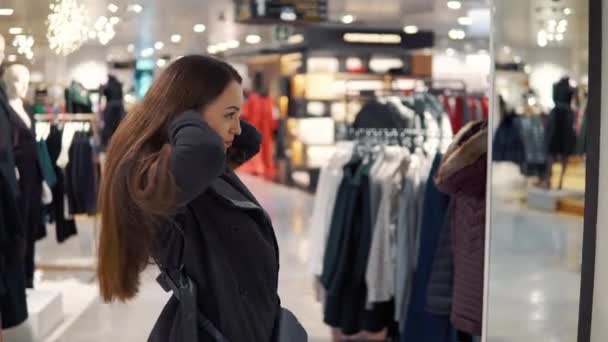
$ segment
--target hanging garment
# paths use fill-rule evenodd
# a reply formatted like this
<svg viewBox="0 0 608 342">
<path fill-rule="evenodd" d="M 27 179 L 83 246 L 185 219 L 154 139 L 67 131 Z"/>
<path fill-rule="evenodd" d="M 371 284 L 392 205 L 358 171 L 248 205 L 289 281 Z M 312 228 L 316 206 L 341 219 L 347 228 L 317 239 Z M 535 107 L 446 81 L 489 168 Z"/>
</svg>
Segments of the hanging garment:
<svg viewBox="0 0 608 342">
<path fill-rule="evenodd" d="M 343 177 L 343 167 L 352 158 L 353 148 L 353 144 L 349 143 L 340 143 L 337 147 L 337 151 L 326 166 L 324 166 L 320 172 L 319 181 L 314 201 L 311 225 L 310 263 L 309 264 L 312 274 L 318 276 L 322 275 L 324 254 L 335 205 L 339 186 Z"/>
<path fill-rule="evenodd" d="M 521 167 L 522 173 L 527 176 L 544 176 L 548 170 L 547 165 L 548 157 L 546 149 L 545 127 L 540 117 L 538 116 L 520 116 L 517 121 L 520 133 L 523 141 L 524 149 L 524 156 Z"/>
<path fill-rule="evenodd" d="M 365 274 L 370 250 L 372 224 L 370 220 L 369 173 L 372 163 L 351 162 L 345 166 L 344 175 L 345 183 L 352 197 L 343 212 L 335 212 L 335 217 L 344 216 L 343 220 L 335 220 L 332 224 L 332 228 L 326 254 L 337 246 L 338 252 L 335 262 L 335 273 L 328 277 L 326 273 L 332 269 L 324 267 L 322 279 L 327 292 L 324 320 L 330 326 L 340 328 L 345 335 L 353 335 L 362 331 L 379 332 L 389 326 L 392 321 L 393 302 L 375 304 L 372 309 L 367 310 Z M 335 236 L 342 236 L 335 241 Z M 340 227 L 336 224 L 345 223 Z"/>
<path fill-rule="evenodd" d="M 411 127 L 413 124 L 410 117 L 410 113 L 404 114 L 395 106 L 380 102 L 376 100 L 372 100 L 365 104 L 358 113 L 353 124 L 353 128 L 388 128 L 403 129 Z"/>
<path fill-rule="evenodd" d="M 28 316 L 26 297 L 26 281 L 24 265 L 25 263 L 25 250 L 26 246 L 25 239 L 25 229 L 17 214 L 20 210 L 17 207 L 17 203 L 9 185 L 5 178 L 3 173 L 0 173 L 0 315 L 1 325 L 0 330 L 11 328 L 20 324 L 26 320 Z"/>
<path fill-rule="evenodd" d="M 439 190 L 451 196 L 450 207 L 450 223 L 452 231 L 454 262 L 454 292 L 451 317 L 451 321 L 457 329 L 475 335 L 481 335 L 482 322 L 484 283 L 485 230 L 487 166 L 487 123 L 483 122 L 468 123 L 456 137 L 452 145 L 448 150 L 442 161 L 436 180 L 437 186 Z"/>
<path fill-rule="evenodd" d="M 62 243 L 72 236 L 77 235 L 77 229 L 74 220 L 70 218 L 66 218 L 65 211 L 65 199 L 66 188 L 64 171 L 56 164 L 62 147 L 62 131 L 53 125 L 46 141 L 57 179 L 56 184 L 52 187 L 53 202 L 46 208 L 49 215 L 48 219 L 50 223 L 55 223 L 56 237 L 58 242 Z"/>
<path fill-rule="evenodd" d="M 434 258 L 428 287 L 426 311 L 431 314 L 449 317 L 451 313 L 453 286 L 454 267 L 453 266 L 453 253 L 452 249 L 451 230 L 449 223 L 449 215 L 446 211 L 439 238 L 439 243 Z"/>
<path fill-rule="evenodd" d="M 463 126 L 465 122 L 465 105 L 464 100 L 462 96 L 455 97 L 455 104 L 454 109 L 450 118 L 453 132 L 453 134 L 457 134 Z"/>
<path fill-rule="evenodd" d="M 89 91 L 81 84 L 75 81 L 72 81 L 69 87 L 65 89 L 64 94 L 66 105 L 66 111 L 69 113 L 92 113 L 92 103 L 90 97 Z"/>
<path fill-rule="evenodd" d="M 25 230 L 26 250 L 25 270 L 26 276 L 26 283 L 28 288 L 33 288 L 35 249 L 35 242 L 40 239 L 46 236 L 46 228 L 43 223 L 42 218 L 42 186 L 43 178 L 38 153 L 38 146 L 33 133 L 26 125 L 21 118 L 17 118 L 12 128 L 15 135 L 14 147 L 15 161 L 19 174 L 19 179 L 18 181 L 20 193 L 18 197 L 18 204 Z"/>
<path fill-rule="evenodd" d="M 381 186 L 381 195 L 378 211 L 373 228 L 373 234 L 370 253 L 366 271 L 367 297 L 367 303 L 387 302 L 395 297 L 395 280 L 396 266 L 395 262 L 396 242 L 396 231 L 398 199 L 403 175 L 406 171 L 409 159 L 407 150 L 397 147 L 385 147 L 384 158 L 381 163 L 385 165 L 375 176 Z"/>
<path fill-rule="evenodd" d="M 415 154 L 410 157 L 408 170 L 400 196 L 399 201 L 399 209 L 397 225 L 396 278 L 396 282 L 395 289 L 396 293 L 395 300 L 396 301 L 395 320 L 399 322 L 405 322 L 405 318 L 411 295 L 414 273 L 417 263 L 419 248 L 420 221 L 422 214 L 424 198 L 424 189 L 429 173 L 429 166 L 425 156 L 419 154 Z"/>
<path fill-rule="evenodd" d="M 483 114 L 483 118 L 486 122 L 489 118 L 489 100 L 486 96 L 482 96 L 484 97 L 481 97 L 481 103 Z"/>
<path fill-rule="evenodd" d="M 449 197 L 439 191 L 432 180 L 425 184 L 423 210 L 420 222 L 421 226 L 419 255 L 412 280 L 412 295 L 407 307 L 407 314 L 402 318 L 406 320 L 402 325 L 401 341 L 405 342 L 414 341 L 437 342 L 448 342 L 453 334 L 453 329 L 450 323 L 449 315 L 440 316 L 429 313 L 425 310 L 426 306 L 427 293 L 430 283 L 430 279 L 434 258 L 439 245 L 439 238 L 447 213 Z M 441 155 L 436 155 L 429 176 L 431 180 L 437 174 L 441 161 Z"/>
<path fill-rule="evenodd" d="M 41 166 L 44 179 L 48 185 L 51 189 L 57 182 L 57 177 L 52 160 L 51 159 L 48 149 L 48 147 L 45 141 L 38 141 L 38 148 L 39 158 Z"/>
<path fill-rule="evenodd" d="M 243 119 L 255 126 L 262 135 L 262 144 L 260 148 L 260 153 L 239 168 L 239 171 L 261 176 L 269 180 L 273 180 L 276 174 L 276 169 L 274 159 L 274 132 L 277 127 L 277 123 L 273 116 L 273 102 L 271 97 L 258 94 L 252 93 L 247 99 L 243 107 Z"/>
<path fill-rule="evenodd" d="M 65 171 L 66 175 L 66 189 L 70 211 L 71 215 L 80 214 L 84 214 L 95 215 L 97 206 L 96 201 L 97 188 L 96 179 L 96 168 L 94 162 L 93 150 L 89 138 L 89 132 L 76 132 L 69 151 L 70 156 L 68 164 Z"/>
<path fill-rule="evenodd" d="M 523 142 L 518 122 L 518 115 L 512 112 L 505 115 L 501 121 L 494 135 L 493 148 L 493 153 L 492 157 L 494 161 L 509 161 L 521 166 L 524 161 L 525 155 L 524 142 Z"/>
</svg>

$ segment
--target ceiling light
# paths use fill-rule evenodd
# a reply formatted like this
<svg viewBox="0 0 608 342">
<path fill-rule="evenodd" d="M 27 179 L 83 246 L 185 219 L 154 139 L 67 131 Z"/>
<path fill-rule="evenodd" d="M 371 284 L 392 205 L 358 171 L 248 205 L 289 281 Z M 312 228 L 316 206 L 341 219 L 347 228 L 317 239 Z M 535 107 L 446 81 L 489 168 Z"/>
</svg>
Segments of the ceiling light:
<svg viewBox="0 0 608 342">
<path fill-rule="evenodd" d="M 509 54 L 513 51 L 512 50 L 509 46 L 504 46 L 503 49 L 504 53 Z"/>
<path fill-rule="evenodd" d="M 466 37 L 466 33 L 462 30 L 458 29 L 451 29 L 448 34 L 449 38 L 455 40 L 461 40 L 465 38 Z"/>
<path fill-rule="evenodd" d="M 290 9 L 286 10 L 283 10 L 280 15 L 280 19 L 284 21 L 295 21 L 297 18 L 297 14 Z"/>
<path fill-rule="evenodd" d="M 11 27 L 13 28 L 9 28 L 9 34 L 18 35 L 23 33 L 23 28 L 17 27 Z"/>
<path fill-rule="evenodd" d="M 301 34 L 293 34 L 295 35 L 291 35 L 288 39 L 288 43 L 291 44 L 300 44 L 304 42 L 304 36 Z"/>
<path fill-rule="evenodd" d="M 167 63 L 168 62 L 164 59 L 158 59 L 156 63 L 156 65 L 160 68 L 164 67 Z"/>
<path fill-rule="evenodd" d="M 462 8 L 462 4 L 461 1 L 455 0 L 451 0 L 447 2 L 448 9 L 449 8 L 453 10 L 458 10 Z"/>
<path fill-rule="evenodd" d="M 181 42 L 182 39 L 181 35 L 177 34 L 173 34 L 170 39 L 172 40 L 170 41 L 174 43 L 178 44 L 177 43 Z"/>
<path fill-rule="evenodd" d="M 567 7 L 568 8 L 564 8 L 563 13 L 566 15 L 571 15 L 572 13 L 572 9 Z"/>
<path fill-rule="evenodd" d="M 446 50 L 446 55 L 451 56 L 455 56 L 456 52 L 453 48 L 449 48 L 447 49 Z"/>
<path fill-rule="evenodd" d="M 114 17 L 111 17 L 109 21 L 110 21 L 111 24 L 115 25 L 119 23 L 120 22 L 120 18 L 116 16 L 112 16 Z"/>
<path fill-rule="evenodd" d="M 515 56 L 513 59 L 516 64 L 520 64 L 522 61 L 522 57 L 518 56 Z"/>
<path fill-rule="evenodd" d="M 237 40 L 231 40 L 227 42 L 226 45 L 229 49 L 234 49 L 239 47 L 240 46 L 240 42 Z"/>
<path fill-rule="evenodd" d="M 50 5 L 51 9 L 46 21 L 47 31 L 46 35 L 48 39 L 50 49 L 57 53 L 65 56 L 77 50 L 89 39 L 88 36 L 89 19 L 86 7 L 81 3 L 76 0 L 57 0 Z"/>
<path fill-rule="evenodd" d="M 542 30 L 538 32 L 537 37 L 537 43 L 540 47 L 544 47 L 548 45 L 548 40 L 547 33 L 543 30 Z"/>
<path fill-rule="evenodd" d="M 0 8 L 0 16 L 11 16 L 14 12 L 14 10 L 10 8 Z"/>
<path fill-rule="evenodd" d="M 414 34 L 418 33 L 419 30 L 417 26 L 413 25 L 407 25 L 409 26 L 405 26 L 403 29 L 406 34 Z"/>
<path fill-rule="evenodd" d="M 97 38 L 97 32 L 94 30 L 90 30 L 88 33 L 88 35 L 89 39 L 93 39 L 92 40 Z"/>
<path fill-rule="evenodd" d="M 252 35 L 248 35 L 245 40 L 248 44 L 256 44 L 260 43 L 262 39 L 259 35 L 251 34 Z"/>
<path fill-rule="evenodd" d="M 458 18 L 458 23 L 461 25 L 465 26 L 469 26 L 473 24 L 472 18 L 464 16 L 466 17 L 462 17 Z"/>
<path fill-rule="evenodd" d="M 524 71 L 526 74 L 530 74 L 532 72 L 532 68 L 531 66 L 527 64 L 527 65 L 524 66 Z"/>
<path fill-rule="evenodd" d="M 548 33 L 547 36 L 546 35 L 548 41 L 554 41 L 555 39 L 555 35 L 551 33 Z"/>
<path fill-rule="evenodd" d="M 130 53 L 133 53 L 134 52 L 135 48 L 134 44 L 129 44 L 127 47 L 127 51 Z"/>
<path fill-rule="evenodd" d="M 221 52 L 225 52 L 224 51 L 228 50 L 228 48 L 227 43 L 218 43 L 216 46 L 217 51 Z"/>
<path fill-rule="evenodd" d="M 561 33 L 559 33 L 555 35 L 555 40 L 558 41 L 563 41 L 564 39 L 564 35 Z"/>
<path fill-rule="evenodd" d="M 26 58 L 29 60 L 32 60 L 34 57 L 33 51 L 32 53 L 31 51 L 26 54 Z"/>
<path fill-rule="evenodd" d="M 154 49 L 152 48 L 147 48 L 143 50 L 142 49 L 141 56 L 144 57 L 149 57 L 153 55 L 154 53 Z"/>
<path fill-rule="evenodd" d="M 127 11 L 129 11 L 137 13 L 141 13 L 143 9 L 143 7 L 141 5 L 137 4 L 132 4 L 127 7 Z"/>
<path fill-rule="evenodd" d="M 353 15 L 348 14 L 343 16 L 342 15 L 341 22 L 345 24 L 350 24 L 354 22 L 355 18 Z"/>
<path fill-rule="evenodd" d="M 206 26 L 203 24 L 197 24 L 193 26 L 193 31 L 198 33 L 202 33 L 203 32 L 206 30 Z"/>
<path fill-rule="evenodd" d="M 216 46 L 212 45 L 211 45 L 207 47 L 207 52 L 210 54 L 216 54 L 218 51 Z"/>
<path fill-rule="evenodd" d="M 547 22 L 549 29 L 555 29 L 555 28 L 557 25 L 557 20 L 553 19 L 552 19 Z"/>
<path fill-rule="evenodd" d="M 563 33 L 562 34 L 566 32 L 567 31 L 567 27 L 563 26 L 558 26 L 557 28 L 557 32 L 559 33 Z"/>
<path fill-rule="evenodd" d="M 163 49 L 164 45 L 164 43 L 160 41 L 159 41 L 157 42 L 156 42 L 154 46 L 156 50 L 160 50 Z"/>
<path fill-rule="evenodd" d="M 561 26 L 567 27 L 568 23 L 568 21 L 566 19 L 562 19 L 560 20 L 558 25 Z"/>
<path fill-rule="evenodd" d="M 17 60 L 17 56 L 15 55 L 9 55 L 7 58 L 8 62 L 16 62 Z"/>
<path fill-rule="evenodd" d="M 119 7 L 116 5 L 112 3 L 109 3 L 107 9 L 108 7 L 108 10 L 112 13 L 116 13 L 118 11 Z"/>
</svg>

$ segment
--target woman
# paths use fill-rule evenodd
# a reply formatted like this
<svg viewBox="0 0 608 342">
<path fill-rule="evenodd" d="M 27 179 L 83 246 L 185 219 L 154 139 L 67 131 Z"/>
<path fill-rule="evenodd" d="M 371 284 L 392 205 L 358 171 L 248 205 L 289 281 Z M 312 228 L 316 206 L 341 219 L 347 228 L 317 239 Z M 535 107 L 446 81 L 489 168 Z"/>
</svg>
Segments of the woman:
<svg viewBox="0 0 608 342">
<path fill-rule="evenodd" d="M 102 217 L 98 272 L 101 295 L 106 302 L 117 299 L 123 301 L 133 298 L 137 294 L 140 274 L 151 256 L 163 272 L 158 282 L 174 294 L 161 313 L 148 341 L 274 341 L 281 310 L 277 289 L 279 265 L 277 243 L 270 219 L 232 169 L 258 153 L 260 142 L 260 133 L 239 118 L 243 100 L 240 76 L 230 65 L 206 56 L 186 56 L 172 63 L 156 80 L 139 106 L 127 115 L 113 136 L 109 149 L 100 194 Z"/>
</svg>

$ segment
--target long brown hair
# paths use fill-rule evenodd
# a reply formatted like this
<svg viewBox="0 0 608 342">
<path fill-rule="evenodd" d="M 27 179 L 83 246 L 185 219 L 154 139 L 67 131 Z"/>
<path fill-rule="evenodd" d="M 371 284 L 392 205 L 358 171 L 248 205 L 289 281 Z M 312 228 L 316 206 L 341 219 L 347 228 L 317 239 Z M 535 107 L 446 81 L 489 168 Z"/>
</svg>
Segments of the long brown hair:
<svg viewBox="0 0 608 342">
<path fill-rule="evenodd" d="M 190 110 L 203 111 L 206 106 L 217 98 L 232 81 L 241 82 L 241 78 L 234 68 L 223 62 L 207 56 L 192 55 L 180 58 L 168 66 L 153 83 L 142 102 L 129 112 L 112 137 L 101 182 L 99 201 L 101 212 L 101 232 L 98 256 L 98 276 L 101 295 L 106 303 L 117 299 L 124 301 L 134 297 L 138 290 L 140 273 L 148 264 L 152 250 L 154 230 L 169 218 L 175 210 L 174 201 L 177 189 L 170 167 L 170 149 L 168 133 L 170 123 L 178 114 Z"/>
</svg>

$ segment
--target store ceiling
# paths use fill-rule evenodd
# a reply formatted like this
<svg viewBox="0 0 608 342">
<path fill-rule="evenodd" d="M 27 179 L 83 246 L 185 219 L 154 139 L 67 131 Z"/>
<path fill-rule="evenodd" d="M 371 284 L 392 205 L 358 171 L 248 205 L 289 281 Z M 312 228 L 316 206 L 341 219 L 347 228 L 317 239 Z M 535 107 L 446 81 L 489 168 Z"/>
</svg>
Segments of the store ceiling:
<svg viewBox="0 0 608 342">
<path fill-rule="evenodd" d="M 120 57 L 128 55 L 126 48 L 128 44 L 134 44 L 138 50 L 153 46 L 156 41 L 161 41 L 166 45 L 157 55 L 167 54 L 178 55 L 190 52 L 198 52 L 205 51 L 207 45 L 238 38 L 242 43 L 246 34 L 255 33 L 261 35 L 264 41 L 269 41 L 271 36 L 269 27 L 238 25 L 232 22 L 233 12 L 232 1 L 226 0 L 177 0 L 173 1 L 153 0 L 80 0 L 87 8 L 92 21 L 103 15 L 108 17 L 112 16 L 107 7 L 111 3 L 118 5 L 119 11 L 115 14 L 123 19 L 115 28 L 118 34 L 108 45 L 108 54 Z M 369 0 L 328 0 L 330 20 L 337 21 L 345 14 L 355 15 L 357 24 L 392 27 L 402 27 L 406 25 L 417 25 L 422 29 L 436 31 L 439 37 L 446 36 L 449 30 L 458 26 L 457 21 L 458 17 L 466 15 L 470 9 L 487 8 L 486 0 L 463 0 L 463 8 L 457 11 L 447 8 L 445 0 L 382 0 L 382 6 L 376 6 L 370 11 Z M 1 7 L 15 8 L 15 13 L 9 17 L 3 17 L 0 21 L 0 33 L 8 38 L 9 44 L 12 39 L 8 31 L 10 27 L 22 27 L 36 39 L 36 51 L 47 48 L 46 27 L 45 21 L 49 12 L 49 0 L 4 0 Z M 488 37 L 489 19 L 483 19 L 467 29 L 473 37 Z M 136 2 L 143 6 L 143 11 L 139 14 L 124 11 L 128 5 Z M 201 23 L 208 27 L 205 33 L 193 33 L 193 25 Z M 179 33 L 184 39 L 178 44 L 170 43 L 170 36 Z M 99 45 L 99 42 L 92 41 L 86 44 Z"/>
</svg>

